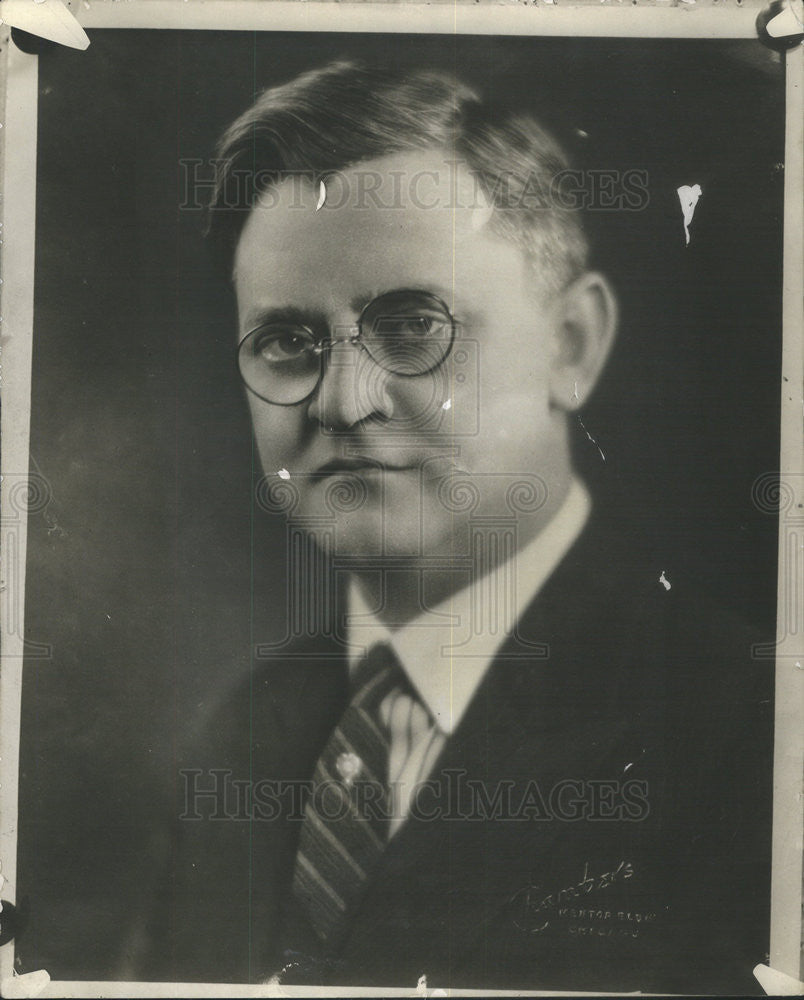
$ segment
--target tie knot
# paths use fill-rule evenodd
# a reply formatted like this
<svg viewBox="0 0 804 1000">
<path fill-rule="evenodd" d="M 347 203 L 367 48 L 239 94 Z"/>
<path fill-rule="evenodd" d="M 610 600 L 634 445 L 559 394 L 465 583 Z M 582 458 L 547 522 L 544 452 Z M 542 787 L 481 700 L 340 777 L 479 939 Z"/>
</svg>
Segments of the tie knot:
<svg viewBox="0 0 804 1000">
<path fill-rule="evenodd" d="M 352 696 L 352 704 L 363 707 L 368 711 L 375 710 L 386 695 L 395 688 L 408 686 L 404 670 L 392 647 L 387 643 L 377 643 L 369 649 L 356 666 L 351 680 Z"/>
</svg>

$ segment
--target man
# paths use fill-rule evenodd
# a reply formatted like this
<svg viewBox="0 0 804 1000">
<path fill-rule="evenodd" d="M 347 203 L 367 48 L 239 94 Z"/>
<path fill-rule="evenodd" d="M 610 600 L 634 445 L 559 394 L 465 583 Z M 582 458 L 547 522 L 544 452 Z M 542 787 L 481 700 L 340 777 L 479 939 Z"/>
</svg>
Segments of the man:
<svg viewBox="0 0 804 1000">
<path fill-rule="evenodd" d="M 295 538 L 314 543 L 290 552 L 289 613 L 303 591 L 335 590 L 334 619 L 311 604 L 313 629 L 288 628 L 288 642 L 258 649 L 253 676 L 222 708 L 184 787 L 187 797 L 173 881 L 163 907 L 173 932 L 167 962 L 176 977 L 413 987 L 423 974 L 431 986 L 663 991 L 751 989 L 751 967 L 764 957 L 767 916 L 767 845 L 757 831 L 769 827 L 766 757 L 768 696 L 750 660 L 751 637 L 658 582 L 658 573 L 596 519 L 588 491 L 573 470 L 571 421 L 595 387 L 614 340 L 617 308 L 606 278 L 587 269 L 587 248 L 578 213 L 561 206 L 560 178 L 568 163 L 555 141 L 528 116 L 496 117 L 469 88 L 439 74 L 417 73 L 403 80 L 350 64 L 333 64 L 264 93 L 222 138 L 211 229 L 229 256 L 239 316 L 238 361 L 252 417 L 264 505 L 287 512 Z M 222 774 L 242 793 L 235 812 L 217 795 Z"/>
</svg>

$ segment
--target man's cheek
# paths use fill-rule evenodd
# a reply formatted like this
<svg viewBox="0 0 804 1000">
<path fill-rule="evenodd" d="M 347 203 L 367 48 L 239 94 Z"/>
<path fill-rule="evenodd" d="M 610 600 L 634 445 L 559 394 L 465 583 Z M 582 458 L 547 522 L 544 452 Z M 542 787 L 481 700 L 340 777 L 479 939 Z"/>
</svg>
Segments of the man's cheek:
<svg viewBox="0 0 804 1000">
<path fill-rule="evenodd" d="M 472 439 L 479 434 L 481 426 L 482 371 L 480 345 L 476 340 L 465 337 L 455 344 L 444 372 L 445 382 L 440 418 L 440 430 L 450 432 L 458 439 Z"/>
<path fill-rule="evenodd" d="M 298 421 L 288 421 L 288 414 L 268 412 L 264 403 L 261 407 L 251 405 L 252 421 L 258 454 L 265 474 L 279 474 L 293 469 L 300 457 L 301 449 L 301 436 L 298 429 Z M 280 409 L 273 406 L 272 410 Z"/>
</svg>

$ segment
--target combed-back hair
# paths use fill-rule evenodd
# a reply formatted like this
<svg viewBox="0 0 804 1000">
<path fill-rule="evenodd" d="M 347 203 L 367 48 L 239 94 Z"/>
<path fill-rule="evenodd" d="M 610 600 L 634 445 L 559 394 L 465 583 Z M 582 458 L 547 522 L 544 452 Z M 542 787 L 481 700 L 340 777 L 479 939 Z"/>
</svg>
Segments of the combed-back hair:
<svg viewBox="0 0 804 1000">
<path fill-rule="evenodd" d="M 570 166 L 557 141 L 528 114 L 507 114 L 497 117 L 472 88 L 442 72 L 416 71 L 402 76 L 352 62 L 338 61 L 300 75 L 289 82 L 263 91 L 251 107 L 226 130 L 217 146 L 215 187 L 210 205 L 209 232 L 221 247 L 230 263 L 249 210 L 262 193 L 287 175 L 302 174 L 318 178 L 391 153 L 441 149 L 467 164 L 493 208 L 489 224 L 492 230 L 520 247 L 548 286 L 561 287 L 585 269 L 588 247 L 577 210 L 567 210 L 545 195 L 555 177 Z"/>
</svg>

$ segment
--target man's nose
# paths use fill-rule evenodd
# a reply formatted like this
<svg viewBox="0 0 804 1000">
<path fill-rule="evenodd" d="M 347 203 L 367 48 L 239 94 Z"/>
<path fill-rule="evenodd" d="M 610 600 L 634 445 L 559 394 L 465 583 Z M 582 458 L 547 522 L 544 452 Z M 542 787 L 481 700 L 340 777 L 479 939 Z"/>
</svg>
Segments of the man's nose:
<svg viewBox="0 0 804 1000">
<path fill-rule="evenodd" d="M 358 332 L 354 326 L 333 330 L 333 343 L 327 350 L 323 358 L 324 371 L 318 390 L 311 400 L 308 411 L 310 418 L 318 422 L 326 429 L 345 430 L 371 418 L 376 418 L 385 421 L 391 417 L 393 410 L 392 402 L 386 390 L 388 374 L 374 362 L 360 344 L 352 341 Z"/>
</svg>

